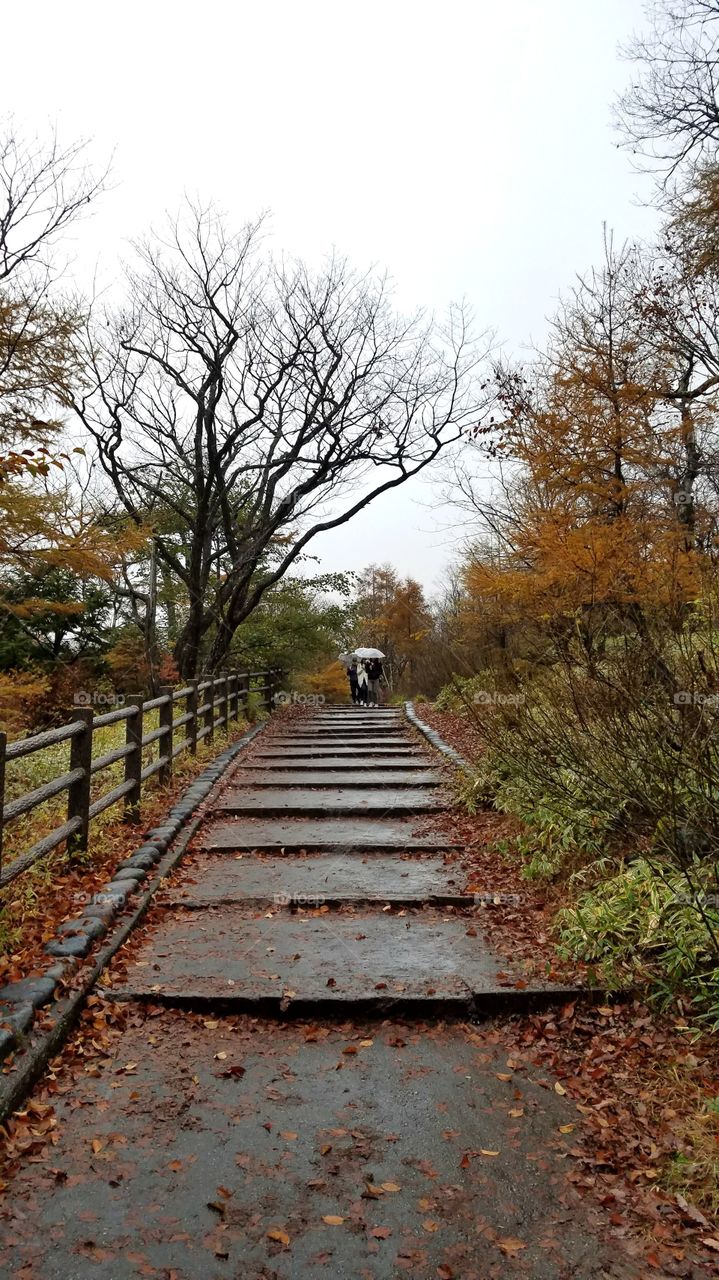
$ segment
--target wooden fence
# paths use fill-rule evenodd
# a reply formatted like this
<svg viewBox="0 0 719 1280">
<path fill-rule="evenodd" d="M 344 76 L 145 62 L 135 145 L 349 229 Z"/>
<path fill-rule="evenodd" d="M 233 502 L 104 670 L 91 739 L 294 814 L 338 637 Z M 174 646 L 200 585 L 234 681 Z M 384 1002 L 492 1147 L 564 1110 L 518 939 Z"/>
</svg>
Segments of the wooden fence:
<svg viewBox="0 0 719 1280">
<path fill-rule="evenodd" d="M 98 716 L 88 707 L 78 707 L 73 722 L 8 744 L 5 733 L 0 733 L 0 889 L 65 841 L 73 852 L 87 849 L 90 822 L 109 807 L 123 800 L 125 820 L 136 821 L 144 782 L 157 773 L 161 784 L 171 779 L 174 759 L 186 749 L 194 754 L 202 740 L 212 741 L 215 729 L 227 729 L 232 720 L 237 720 L 251 693 L 260 695 L 265 708 L 271 712 L 281 673 L 275 669 L 258 672 L 234 672 L 192 682 L 182 689 L 163 688 L 158 697 L 146 700 L 133 696 L 128 704 Z M 2 856 L 3 829 L 9 823 L 63 792 L 67 792 L 67 815 L 65 821 L 3 867 Z M 70 742 L 69 770 L 5 804 L 5 765 L 10 762 L 64 742 Z M 93 756 L 93 737 L 96 730 L 125 721 L 125 744 L 97 757 Z M 124 780 L 91 802 L 91 780 L 97 773 L 124 759 Z M 143 749 L 158 742 L 158 757 L 143 767 Z M 158 709 L 159 726 L 145 733 L 144 716 Z M 186 705 L 183 713 L 175 717 L 177 703 Z"/>
</svg>

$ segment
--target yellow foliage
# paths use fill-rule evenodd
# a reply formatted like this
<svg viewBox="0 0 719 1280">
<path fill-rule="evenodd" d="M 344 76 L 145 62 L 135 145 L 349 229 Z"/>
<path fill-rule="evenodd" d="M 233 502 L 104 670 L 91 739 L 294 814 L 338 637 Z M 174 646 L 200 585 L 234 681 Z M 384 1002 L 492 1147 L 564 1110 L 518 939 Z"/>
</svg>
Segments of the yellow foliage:
<svg viewBox="0 0 719 1280">
<path fill-rule="evenodd" d="M 50 678 L 36 672 L 10 671 L 0 673 L 0 727 L 13 737 L 25 730 L 32 728 L 35 722 L 37 708 L 50 685 Z"/>
<path fill-rule="evenodd" d="M 318 673 L 314 675 L 308 675 L 303 678 L 303 684 L 307 684 L 307 691 L 312 693 L 321 695 L 329 702 L 343 702 L 349 700 L 349 683 L 345 668 L 338 661 L 329 664 Z"/>
</svg>

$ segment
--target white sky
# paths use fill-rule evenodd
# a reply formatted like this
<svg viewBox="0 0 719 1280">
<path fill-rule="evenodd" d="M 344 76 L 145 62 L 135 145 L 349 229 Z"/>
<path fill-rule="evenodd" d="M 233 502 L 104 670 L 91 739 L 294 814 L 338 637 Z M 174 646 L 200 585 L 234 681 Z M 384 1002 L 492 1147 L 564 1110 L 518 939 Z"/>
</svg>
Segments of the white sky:
<svg viewBox="0 0 719 1280">
<path fill-rule="evenodd" d="M 636 197 L 649 194 L 611 129 L 611 102 L 631 74 L 616 48 L 643 24 L 642 0 L 446 0 L 366 0 L 360 7 L 331 0 L 241 0 L 87 2 L 4 5 L 0 115 L 11 112 L 25 131 L 57 125 L 64 140 L 89 136 L 98 161 L 113 155 L 113 187 L 73 238 L 77 279 L 87 282 L 98 265 L 104 279 L 113 274 L 128 241 L 178 207 L 184 192 L 215 200 L 238 226 L 261 209 L 271 209 L 277 248 L 312 257 L 335 245 L 359 267 L 374 263 L 391 271 L 402 306 L 421 304 L 441 311 L 450 299 L 468 298 L 482 326 L 494 327 L 510 351 L 540 338 L 560 290 L 600 255 L 604 220 L 619 238 L 650 234 L 654 218 Z M 453 550 L 435 491 L 418 482 L 375 503 L 354 522 L 311 546 L 327 569 L 358 568 L 372 560 L 388 560 L 434 589 Z"/>
</svg>

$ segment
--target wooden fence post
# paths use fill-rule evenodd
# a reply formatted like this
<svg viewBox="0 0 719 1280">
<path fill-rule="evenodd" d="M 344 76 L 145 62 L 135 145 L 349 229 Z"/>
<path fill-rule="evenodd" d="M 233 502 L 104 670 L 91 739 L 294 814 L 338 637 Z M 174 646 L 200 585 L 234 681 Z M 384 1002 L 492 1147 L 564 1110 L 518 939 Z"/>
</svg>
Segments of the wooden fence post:
<svg viewBox="0 0 719 1280">
<path fill-rule="evenodd" d="M 2 868 L 3 828 L 3 814 L 5 795 L 5 758 L 7 739 L 6 732 L 0 731 L 0 872 Z"/>
<path fill-rule="evenodd" d="M 227 733 L 229 726 L 229 678 L 227 672 L 224 672 L 220 679 L 223 691 L 219 711 L 219 728 Z"/>
<path fill-rule="evenodd" d="M 204 715 L 204 726 L 207 730 L 204 741 L 209 744 L 213 743 L 214 733 L 214 722 L 215 710 L 214 706 L 215 694 L 215 679 L 211 676 L 209 679 L 209 685 L 204 695 L 208 703 L 208 709 Z"/>
<path fill-rule="evenodd" d="M 82 776 L 69 786 L 68 795 L 67 816 L 68 820 L 79 817 L 82 825 L 68 838 L 67 847 L 69 852 L 85 851 L 88 846 L 90 792 L 94 712 L 92 708 L 83 707 L 73 711 L 74 719 L 83 722 L 83 730 L 71 738 L 70 757 L 70 770 L 82 769 Z"/>
<path fill-rule="evenodd" d="M 273 686 L 273 674 L 269 669 L 265 674 L 265 686 L 264 700 L 265 710 L 271 713 L 274 705 L 273 700 L 274 687 Z"/>
<path fill-rule="evenodd" d="M 168 731 L 159 740 L 160 754 L 167 757 L 166 762 L 158 772 L 158 778 L 160 785 L 166 785 L 171 781 L 173 768 L 173 723 L 174 713 L 173 688 L 169 686 L 161 686 L 159 692 L 161 696 L 168 695 L 168 701 L 159 707 L 159 726 L 164 728 Z"/>
<path fill-rule="evenodd" d="M 134 784 L 125 796 L 124 818 L 126 822 L 139 822 L 139 809 L 141 796 L 142 748 L 143 726 L 143 698 L 139 696 L 130 698 L 129 714 L 126 721 L 126 745 L 131 749 L 125 757 L 125 781 Z"/>
<path fill-rule="evenodd" d="M 233 672 L 228 675 L 228 714 L 230 719 L 237 721 L 239 714 L 238 677 L 236 672 Z"/>
<path fill-rule="evenodd" d="M 190 692 L 187 696 L 186 701 L 186 711 L 191 717 L 187 725 L 187 735 L 190 740 L 189 749 L 191 754 L 195 755 L 197 751 L 198 719 L 197 715 L 198 699 L 198 680 L 196 679 L 189 682 Z"/>
<path fill-rule="evenodd" d="M 248 702 L 250 678 L 248 673 L 238 673 L 238 701 L 240 706 L 246 715 Z"/>
</svg>

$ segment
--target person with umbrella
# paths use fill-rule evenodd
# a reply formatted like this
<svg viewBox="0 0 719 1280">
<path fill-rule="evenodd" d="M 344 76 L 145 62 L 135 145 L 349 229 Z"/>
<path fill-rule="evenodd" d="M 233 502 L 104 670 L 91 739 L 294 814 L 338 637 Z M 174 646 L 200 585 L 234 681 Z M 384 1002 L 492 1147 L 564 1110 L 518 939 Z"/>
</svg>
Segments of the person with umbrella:
<svg viewBox="0 0 719 1280">
<path fill-rule="evenodd" d="M 367 688 L 366 701 L 369 706 L 377 708 L 380 704 L 380 680 L 384 674 L 381 659 L 385 656 L 379 649 L 371 648 L 359 648 L 353 652 L 361 660 L 367 677 Z"/>
</svg>

